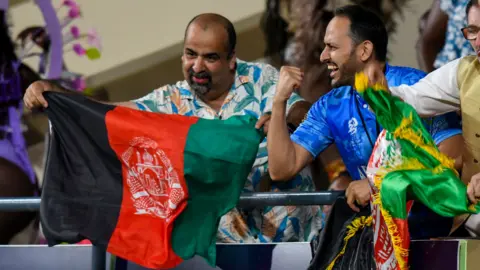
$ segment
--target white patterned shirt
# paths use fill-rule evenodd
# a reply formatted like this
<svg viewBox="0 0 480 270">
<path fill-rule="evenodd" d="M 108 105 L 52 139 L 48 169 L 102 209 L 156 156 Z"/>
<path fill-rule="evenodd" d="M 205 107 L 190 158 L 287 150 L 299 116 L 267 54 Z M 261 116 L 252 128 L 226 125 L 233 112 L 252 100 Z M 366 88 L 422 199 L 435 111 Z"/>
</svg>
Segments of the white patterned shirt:
<svg viewBox="0 0 480 270">
<path fill-rule="evenodd" d="M 444 46 L 437 56 L 433 67 L 438 68 L 450 62 L 450 61 L 475 53 L 469 41 L 465 39 L 460 29 L 467 25 L 466 16 L 466 6 L 469 1 L 467 0 L 440 0 L 440 7 L 448 16 L 448 20 Z"/>
<path fill-rule="evenodd" d="M 279 74 L 273 66 L 267 64 L 247 62 L 237 59 L 237 68 L 234 82 L 220 110 L 217 112 L 202 101 L 191 91 L 187 81 L 180 81 L 173 85 L 166 85 L 155 90 L 146 96 L 134 101 L 140 109 L 148 111 L 199 117 L 207 119 L 226 119 L 235 115 L 251 115 L 257 118 L 272 111 L 273 99 Z M 222 217 L 217 236 L 218 242 L 234 242 L 241 243 L 296 241 L 310 241 L 322 227 L 322 214 L 320 206 L 277 206 L 271 207 L 248 209 L 234 209 Z M 245 184 L 244 192 L 258 192 L 260 180 L 268 173 L 268 157 L 265 139 L 260 145 L 252 170 Z M 309 166 L 289 182 L 271 183 L 271 191 L 315 191 Z M 303 99 L 294 93 L 287 103 L 287 111 L 297 102 Z"/>
</svg>

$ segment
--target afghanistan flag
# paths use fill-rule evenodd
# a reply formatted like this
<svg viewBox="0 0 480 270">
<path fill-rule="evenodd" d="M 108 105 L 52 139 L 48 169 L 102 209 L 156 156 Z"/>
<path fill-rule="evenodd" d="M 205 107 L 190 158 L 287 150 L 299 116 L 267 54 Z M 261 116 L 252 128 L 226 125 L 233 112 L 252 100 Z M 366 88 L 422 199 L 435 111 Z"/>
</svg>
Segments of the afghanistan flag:
<svg viewBox="0 0 480 270">
<path fill-rule="evenodd" d="M 479 205 L 469 205 L 465 184 L 460 179 L 454 167 L 454 161 L 450 159 L 439 151 L 430 135 L 425 128 L 419 116 L 412 107 L 386 91 L 387 87 L 378 84 L 374 85 L 369 84 L 366 74 L 356 74 L 355 83 L 355 88 L 370 106 L 376 115 L 378 122 L 384 129 L 377 140 L 367 169 L 367 173 L 373 192 L 372 200 L 373 204 L 374 252 L 377 269 L 408 269 L 408 260 L 409 236 L 407 218 L 411 203 L 406 201 L 411 199 L 419 201 L 441 216 L 452 217 L 467 213 L 478 213 L 480 209 Z"/>
<path fill-rule="evenodd" d="M 41 220 L 44 233 L 50 246 L 63 242 L 74 243 L 87 239 L 97 246 L 104 247 L 108 252 L 148 268 L 170 268 L 197 254 L 204 257 L 214 267 L 216 259 L 216 234 L 220 217 L 236 206 L 248 174 L 251 170 L 263 134 L 254 127 L 256 119 L 249 116 L 232 117 L 227 120 L 208 120 L 192 117 L 145 112 L 123 107 L 102 104 L 89 100 L 81 95 L 46 92 L 45 97 L 49 105 L 46 111 L 53 129 L 49 148 L 41 204 Z"/>
</svg>

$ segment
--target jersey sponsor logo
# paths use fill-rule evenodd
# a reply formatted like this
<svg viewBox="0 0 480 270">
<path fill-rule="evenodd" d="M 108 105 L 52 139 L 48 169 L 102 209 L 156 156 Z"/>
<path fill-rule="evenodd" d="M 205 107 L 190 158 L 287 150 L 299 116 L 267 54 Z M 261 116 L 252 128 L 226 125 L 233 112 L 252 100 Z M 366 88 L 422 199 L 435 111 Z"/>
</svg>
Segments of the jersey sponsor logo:
<svg viewBox="0 0 480 270">
<path fill-rule="evenodd" d="M 357 129 L 358 123 L 357 119 L 354 117 L 353 117 L 348 121 L 348 125 L 349 131 L 347 132 L 351 135 L 353 135 L 357 133 Z"/>
</svg>

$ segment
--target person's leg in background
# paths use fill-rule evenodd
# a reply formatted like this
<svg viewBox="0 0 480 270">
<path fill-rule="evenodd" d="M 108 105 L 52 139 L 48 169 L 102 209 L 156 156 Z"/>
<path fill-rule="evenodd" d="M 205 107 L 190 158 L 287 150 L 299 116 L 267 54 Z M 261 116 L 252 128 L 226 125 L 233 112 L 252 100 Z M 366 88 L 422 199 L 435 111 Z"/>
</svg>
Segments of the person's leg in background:
<svg viewBox="0 0 480 270">
<path fill-rule="evenodd" d="M 0 158 L 0 198 L 17 197 L 30 197 L 34 196 L 35 189 L 28 176 L 17 166 L 11 162 L 3 158 Z M 10 240 L 18 233 L 28 226 L 30 222 L 39 214 L 34 212 L 0 212 L 0 245 L 4 245 L 9 244 Z"/>
</svg>

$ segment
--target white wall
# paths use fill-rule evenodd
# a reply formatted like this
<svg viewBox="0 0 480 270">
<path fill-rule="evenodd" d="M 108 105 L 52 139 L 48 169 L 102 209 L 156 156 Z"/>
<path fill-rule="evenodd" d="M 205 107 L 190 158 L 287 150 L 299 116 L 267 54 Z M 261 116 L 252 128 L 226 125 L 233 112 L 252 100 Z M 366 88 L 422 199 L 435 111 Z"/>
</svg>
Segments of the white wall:
<svg viewBox="0 0 480 270">
<path fill-rule="evenodd" d="M 262 0 L 204 0 L 198 1 L 186 0 L 77 0 L 83 12 L 83 17 L 75 23 L 82 29 L 87 29 L 93 26 L 97 29 L 101 36 L 103 45 L 103 53 L 102 58 L 93 62 L 77 56 L 72 52 L 65 55 L 67 66 L 75 71 L 91 77 L 103 73 L 140 58 L 163 50 L 181 42 L 183 38 L 185 26 L 192 17 L 202 12 L 212 12 L 222 14 L 235 23 L 256 14 L 261 13 L 264 9 L 266 3 Z M 43 20 L 38 8 L 33 1 L 14 5 L 10 10 L 10 15 L 14 24 L 12 30 L 14 35 L 26 27 L 39 24 L 43 26 Z M 106 82 L 97 77 L 96 85 Z M 61 0 L 53 0 L 54 6 L 58 6 Z"/>
<path fill-rule="evenodd" d="M 415 44 L 418 38 L 418 21 L 421 16 L 432 4 L 432 0 L 411 0 L 405 10 L 404 19 L 397 17 L 398 25 L 397 33 L 390 38 L 389 43 L 389 50 L 391 58 L 390 63 L 394 65 L 400 65 L 418 68 L 418 64 L 416 58 L 416 53 Z"/>
</svg>

